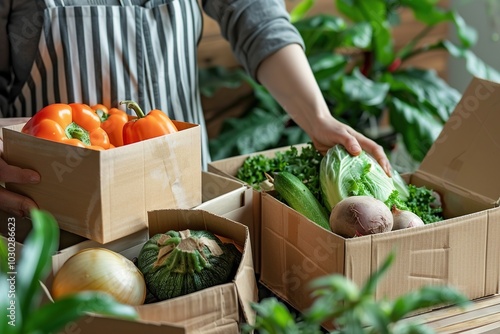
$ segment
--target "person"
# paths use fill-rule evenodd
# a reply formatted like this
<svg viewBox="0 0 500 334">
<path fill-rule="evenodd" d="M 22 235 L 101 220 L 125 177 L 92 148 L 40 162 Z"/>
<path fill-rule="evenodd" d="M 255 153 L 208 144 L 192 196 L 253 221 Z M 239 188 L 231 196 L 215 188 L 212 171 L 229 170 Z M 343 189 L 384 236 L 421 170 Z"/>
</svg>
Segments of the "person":
<svg viewBox="0 0 500 334">
<path fill-rule="evenodd" d="M 200 5 L 199 0 L 17 0 L 3 2 L 0 10 L 0 117 L 30 117 L 44 106 L 56 102 L 78 102 L 116 106 L 120 100 L 136 100 L 145 110 L 160 109 L 168 113 L 171 118 L 205 126 L 197 82 L 197 47 L 203 27 L 202 10 L 219 23 L 222 36 L 228 40 L 237 59 L 253 78 L 266 87 L 292 118 L 310 137 L 316 148 L 323 153 L 335 144 L 342 144 L 351 154 L 356 155 L 366 149 L 390 175 L 390 164 L 381 146 L 332 117 L 305 56 L 303 40 L 290 21 L 283 0 L 202 0 Z M 36 204 L 30 199 L 0 188 L 0 210 L 25 217 Z M 38 172 L 9 165 L 0 157 L 0 182 L 40 182 Z M 203 163 L 209 162 L 207 131 L 202 131 Z"/>
</svg>

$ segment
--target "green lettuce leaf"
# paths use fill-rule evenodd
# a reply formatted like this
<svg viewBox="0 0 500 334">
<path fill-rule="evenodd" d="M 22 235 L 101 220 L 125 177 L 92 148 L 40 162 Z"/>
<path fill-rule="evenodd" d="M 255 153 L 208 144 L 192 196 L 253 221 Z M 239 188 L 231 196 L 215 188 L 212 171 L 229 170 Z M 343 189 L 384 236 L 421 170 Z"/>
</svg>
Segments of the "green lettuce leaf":
<svg viewBox="0 0 500 334">
<path fill-rule="evenodd" d="M 345 148 L 341 145 L 334 145 L 326 154 L 321 161 L 320 170 L 320 185 L 325 206 L 330 210 L 339 202 L 343 199 L 350 196 L 355 196 L 368 195 L 385 202 L 390 198 L 393 193 L 397 192 L 399 198 L 403 201 L 408 197 L 409 193 L 408 188 L 405 182 L 395 170 L 392 171 L 392 177 L 387 176 L 383 169 L 376 161 L 376 160 L 364 151 L 359 156 L 353 156 L 347 152 Z"/>
</svg>

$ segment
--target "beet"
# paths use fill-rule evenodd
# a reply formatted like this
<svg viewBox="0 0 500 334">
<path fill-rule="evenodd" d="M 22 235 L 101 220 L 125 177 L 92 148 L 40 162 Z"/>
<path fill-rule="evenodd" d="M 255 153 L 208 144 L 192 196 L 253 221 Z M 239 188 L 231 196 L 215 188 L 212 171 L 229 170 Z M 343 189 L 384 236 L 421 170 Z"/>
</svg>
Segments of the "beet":
<svg viewBox="0 0 500 334">
<path fill-rule="evenodd" d="M 347 238 L 355 237 L 391 231 L 393 226 L 393 216 L 390 209 L 382 201 L 370 196 L 350 196 L 337 203 L 332 210 L 329 221 L 332 231 L 337 234 Z"/>
</svg>

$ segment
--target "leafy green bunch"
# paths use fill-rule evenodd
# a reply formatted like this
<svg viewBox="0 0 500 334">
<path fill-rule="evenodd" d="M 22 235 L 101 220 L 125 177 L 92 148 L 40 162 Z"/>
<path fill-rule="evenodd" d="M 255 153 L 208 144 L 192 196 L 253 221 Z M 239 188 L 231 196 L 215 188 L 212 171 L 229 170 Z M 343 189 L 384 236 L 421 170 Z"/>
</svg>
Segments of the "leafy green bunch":
<svg viewBox="0 0 500 334">
<path fill-rule="evenodd" d="M 10 236 L 6 243 L 0 240 L 0 318 L 0 333 L 7 334 L 43 334 L 56 332 L 70 322 L 90 313 L 126 319 L 137 319 L 138 315 L 132 306 L 120 304 L 109 295 L 98 292 L 82 292 L 64 297 L 53 302 L 41 303 L 43 292 L 41 283 L 45 280 L 51 267 L 51 257 L 58 250 L 59 236 L 59 229 L 54 217 L 47 212 L 40 210 L 32 210 L 31 215 L 33 228 L 22 246 L 20 259 L 16 259 L 14 236 Z"/>
<path fill-rule="evenodd" d="M 393 263 L 395 255 L 391 252 L 376 272 L 372 274 L 365 284 L 361 288 L 342 275 L 332 275 L 321 277 L 311 282 L 312 295 L 314 300 L 311 306 L 300 314 L 291 313 L 290 309 L 283 303 L 273 297 L 264 299 L 259 303 L 252 305 L 257 314 L 255 324 L 244 326 L 243 332 L 248 333 L 255 330 L 263 334 L 307 334 L 324 333 L 323 327 L 334 328 L 330 333 L 341 334 L 429 334 L 435 332 L 429 327 L 404 318 L 419 310 L 442 305 L 457 305 L 464 308 L 470 303 L 468 299 L 454 288 L 443 286 L 425 286 L 392 300 L 385 299 L 376 301 L 374 297 L 377 284 Z"/>
<path fill-rule="evenodd" d="M 252 155 L 247 158 L 237 172 L 237 178 L 245 182 L 250 185 L 255 189 L 260 190 L 262 182 L 266 180 L 265 174 L 271 174 L 284 171 L 289 172 L 297 177 L 308 187 L 318 200 L 321 200 L 319 177 L 319 170 L 322 156 L 310 142 L 299 148 L 292 146 L 285 150 L 276 152 L 275 157 L 267 157 L 261 154 Z"/>
</svg>

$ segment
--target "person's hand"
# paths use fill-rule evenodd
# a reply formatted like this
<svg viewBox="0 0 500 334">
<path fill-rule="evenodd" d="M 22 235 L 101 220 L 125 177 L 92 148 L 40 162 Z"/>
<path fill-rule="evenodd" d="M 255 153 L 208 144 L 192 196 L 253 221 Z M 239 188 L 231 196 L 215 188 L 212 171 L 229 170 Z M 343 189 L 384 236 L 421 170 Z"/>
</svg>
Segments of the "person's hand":
<svg viewBox="0 0 500 334">
<path fill-rule="evenodd" d="M 7 213 L 21 217 L 29 216 L 31 208 L 37 208 L 37 206 L 32 199 L 7 190 L 4 187 L 0 186 L 0 210 L 7 212 Z M 35 171 L 21 168 L 7 164 L 2 157 L 3 147 L 3 143 L 0 139 L 0 183 L 38 183 L 40 180 L 40 175 Z"/>
<path fill-rule="evenodd" d="M 345 124 L 340 122 L 334 118 L 329 116 L 325 119 L 321 120 L 313 127 L 315 129 L 310 133 L 308 133 L 316 149 L 323 155 L 328 151 L 328 149 L 337 144 L 343 145 L 349 153 L 355 156 L 359 155 L 363 149 L 365 151 L 369 154 L 379 163 L 386 173 L 387 175 L 391 176 L 391 166 L 382 146 L 381 146 L 374 141 L 355 130 L 351 127 Z"/>
</svg>

